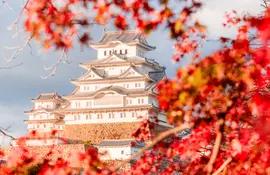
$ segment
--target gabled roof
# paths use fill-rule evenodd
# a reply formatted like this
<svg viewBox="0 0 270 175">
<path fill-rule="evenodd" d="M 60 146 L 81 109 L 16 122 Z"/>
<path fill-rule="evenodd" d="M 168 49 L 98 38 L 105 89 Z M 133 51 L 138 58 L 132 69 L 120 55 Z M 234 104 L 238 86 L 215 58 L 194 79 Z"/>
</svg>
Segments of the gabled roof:
<svg viewBox="0 0 270 175">
<path fill-rule="evenodd" d="M 129 72 L 133 71 L 142 76 L 144 76 L 144 73 L 140 72 L 138 69 L 137 70 L 135 66 L 131 65 L 126 71 L 119 75 L 119 78 L 125 77 Z"/>
<path fill-rule="evenodd" d="M 105 77 L 106 73 L 103 69 L 98 69 L 91 67 L 90 66 L 90 70 L 85 74 L 79 78 L 77 79 L 87 79 L 91 73 L 93 73 L 98 76 L 98 77 L 103 78 Z"/>
<path fill-rule="evenodd" d="M 105 32 L 102 37 L 100 41 L 93 43 L 90 44 L 90 46 L 94 47 L 98 47 L 103 45 L 106 46 L 113 42 L 119 42 L 127 44 L 138 44 L 150 50 L 156 49 L 155 48 L 155 47 L 148 44 L 143 34 L 140 32 L 133 30 L 128 30 L 124 31 L 113 31 Z"/>
<path fill-rule="evenodd" d="M 37 98 L 31 100 L 38 101 L 44 101 L 57 100 L 61 101 L 63 100 L 61 96 L 59 96 L 56 92 L 54 93 L 42 93 L 42 94 L 40 93 Z"/>
</svg>

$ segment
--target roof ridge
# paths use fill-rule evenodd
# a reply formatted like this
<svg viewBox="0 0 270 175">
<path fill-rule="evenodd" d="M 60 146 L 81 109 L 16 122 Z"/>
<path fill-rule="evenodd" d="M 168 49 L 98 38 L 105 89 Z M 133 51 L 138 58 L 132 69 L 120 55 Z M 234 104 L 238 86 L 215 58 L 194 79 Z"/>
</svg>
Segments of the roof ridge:
<svg viewBox="0 0 270 175">
<path fill-rule="evenodd" d="M 106 33 L 104 34 L 111 33 L 120 33 L 118 32 L 124 33 L 128 32 L 129 33 L 133 32 L 136 33 L 141 33 L 136 30 L 124 30 L 120 31 L 118 30 L 116 31 L 106 31 Z"/>
</svg>

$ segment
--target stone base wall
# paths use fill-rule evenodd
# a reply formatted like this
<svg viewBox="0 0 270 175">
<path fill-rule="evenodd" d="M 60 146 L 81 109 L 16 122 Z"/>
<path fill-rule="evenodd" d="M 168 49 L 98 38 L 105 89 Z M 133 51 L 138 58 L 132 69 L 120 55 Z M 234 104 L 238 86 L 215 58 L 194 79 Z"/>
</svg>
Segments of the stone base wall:
<svg viewBox="0 0 270 175">
<path fill-rule="evenodd" d="M 69 139 L 74 140 L 88 141 L 93 144 L 97 144 L 101 142 L 102 140 L 107 139 L 128 139 L 133 138 L 132 135 L 140 126 L 141 122 L 125 122 L 121 123 L 115 123 L 93 124 L 83 124 L 65 125 L 64 136 L 64 137 Z M 150 127 L 152 132 L 153 131 L 156 135 L 157 134 L 164 131 L 168 129 L 168 127 L 163 126 L 154 124 L 156 125 Z"/>
<path fill-rule="evenodd" d="M 132 133 L 139 127 L 140 123 L 138 122 L 128 122 L 124 123 L 114 123 L 94 124 L 83 124 L 65 125 L 64 136 L 65 137 L 72 140 L 76 140 L 89 141 L 93 144 L 97 144 L 101 141 L 105 139 L 127 139 L 132 138 Z"/>
</svg>

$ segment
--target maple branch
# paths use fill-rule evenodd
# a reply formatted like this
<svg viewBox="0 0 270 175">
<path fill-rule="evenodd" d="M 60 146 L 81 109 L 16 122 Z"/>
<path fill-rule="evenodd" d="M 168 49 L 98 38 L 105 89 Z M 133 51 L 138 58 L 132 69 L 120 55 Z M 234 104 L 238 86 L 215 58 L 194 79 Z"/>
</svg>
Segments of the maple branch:
<svg viewBox="0 0 270 175">
<path fill-rule="evenodd" d="M 232 157 L 230 157 L 219 167 L 220 168 L 211 175 L 217 175 L 222 172 L 225 167 L 232 161 Z"/>
<path fill-rule="evenodd" d="M 12 139 L 14 140 L 16 139 L 12 136 L 8 134 L 1 129 L 0 128 L 0 133 L 4 134 L 3 135 Z"/>
<path fill-rule="evenodd" d="M 0 67 L 0 71 L 1 69 L 4 70 L 9 70 L 13 68 L 18 67 L 24 64 L 22 63 L 15 65 L 7 67 L 8 66 Z"/>
<path fill-rule="evenodd" d="M 19 21 L 22 16 L 23 13 L 27 6 L 29 2 L 29 0 L 27 0 L 27 1 L 24 6 L 20 12 L 19 16 L 17 18 L 11 25 L 8 29 L 8 30 L 12 30 L 15 24 L 16 25 L 17 25 Z"/>
<path fill-rule="evenodd" d="M 193 127 L 194 124 L 192 123 L 190 124 L 184 124 L 174 128 L 168 130 L 164 132 L 163 132 L 153 139 L 152 142 L 141 149 L 136 153 L 132 155 L 128 158 L 122 161 L 122 163 L 117 166 L 116 169 L 117 170 L 123 166 L 124 164 L 128 163 L 132 160 L 136 158 L 138 156 L 142 154 L 147 150 L 151 148 L 155 145 L 160 141 L 173 134 L 179 133 L 179 132 Z"/>
<path fill-rule="evenodd" d="M 268 3 L 267 0 L 262 0 L 262 4 L 261 5 L 262 7 L 267 8 L 268 7 Z"/>
<path fill-rule="evenodd" d="M 34 35 L 33 33 L 25 42 L 26 43 L 22 46 L 20 46 L 9 48 L 11 47 L 4 47 L 7 49 L 17 49 L 12 55 L 10 58 L 5 60 L 6 62 L 10 62 L 11 60 L 15 59 L 18 53 L 24 50 L 27 45 L 30 46 L 31 49 L 31 45 L 29 44 Z"/>
<path fill-rule="evenodd" d="M 224 123 L 224 120 L 219 120 L 218 123 L 219 127 L 218 125 L 218 130 L 214 145 L 214 147 L 212 153 L 212 154 L 208 163 L 205 168 L 207 172 L 207 174 L 211 174 L 211 173 L 213 169 L 213 164 L 214 164 L 219 151 L 220 146 L 222 138 L 222 134 L 221 131 L 219 131 L 220 126 Z"/>
<path fill-rule="evenodd" d="M 50 77 L 54 76 L 56 74 L 58 67 L 63 60 L 63 59 L 67 60 L 64 62 L 69 64 L 69 62 L 67 58 L 67 55 L 65 50 L 64 48 L 60 57 L 57 62 L 49 67 L 48 68 L 44 66 L 44 69 L 48 71 L 49 70 L 53 69 L 53 70 L 48 76 L 44 77 L 43 76 L 40 78 L 44 79 L 48 79 Z"/>
</svg>

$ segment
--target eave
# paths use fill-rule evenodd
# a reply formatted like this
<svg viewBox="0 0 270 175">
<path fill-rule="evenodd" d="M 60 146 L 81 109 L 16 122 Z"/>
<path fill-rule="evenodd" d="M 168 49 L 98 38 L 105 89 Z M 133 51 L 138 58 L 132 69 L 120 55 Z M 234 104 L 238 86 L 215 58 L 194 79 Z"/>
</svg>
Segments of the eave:
<svg viewBox="0 0 270 175">
<path fill-rule="evenodd" d="M 102 82 L 106 83 L 117 82 L 125 82 L 130 81 L 147 80 L 156 81 L 154 80 L 148 76 L 140 76 L 138 77 L 124 77 L 120 79 L 117 77 L 112 78 L 114 79 L 109 79 L 103 78 L 105 79 L 87 80 L 70 80 L 70 84 L 71 83 L 75 85 L 86 84 L 93 84 Z"/>
<path fill-rule="evenodd" d="M 112 107 L 96 108 L 84 108 L 68 109 L 64 109 L 60 111 L 63 113 L 77 113 L 86 112 L 90 113 L 88 112 L 106 111 L 115 111 L 124 110 L 128 111 L 129 110 L 131 111 L 137 109 L 141 110 L 142 109 L 151 110 L 149 109 L 153 110 L 157 110 L 155 111 L 159 110 L 159 109 L 152 105 L 143 105 L 139 106 L 138 105 L 134 106 L 128 106 Z"/>
</svg>

